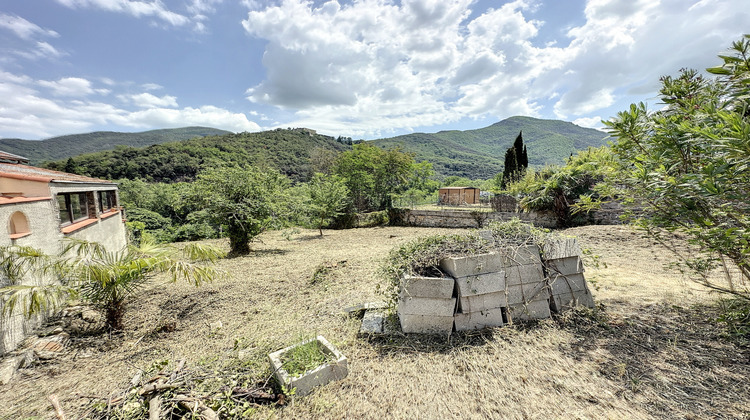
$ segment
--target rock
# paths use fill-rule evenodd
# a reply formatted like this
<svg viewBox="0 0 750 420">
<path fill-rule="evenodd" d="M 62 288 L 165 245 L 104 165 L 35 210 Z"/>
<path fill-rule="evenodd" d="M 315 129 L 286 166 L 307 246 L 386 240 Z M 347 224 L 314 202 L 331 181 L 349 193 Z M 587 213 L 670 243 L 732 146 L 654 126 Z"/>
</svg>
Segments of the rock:
<svg viewBox="0 0 750 420">
<path fill-rule="evenodd" d="M 213 331 L 215 331 L 220 329 L 223 327 L 223 323 L 221 321 L 217 321 L 209 324 L 209 328 Z"/>
<path fill-rule="evenodd" d="M 61 354 L 69 340 L 69 334 L 64 332 L 56 335 L 38 339 L 32 346 L 33 351 L 39 359 L 46 360 L 55 358 Z"/>
<path fill-rule="evenodd" d="M 9 383 L 20 365 L 24 359 L 24 355 L 18 355 L 16 356 L 8 357 L 0 363 L 0 385 L 4 385 Z"/>
<path fill-rule="evenodd" d="M 102 317 L 101 313 L 95 310 L 89 309 L 88 309 L 81 312 L 81 318 L 85 321 L 89 322 L 90 323 L 96 323 L 101 321 Z"/>
<path fill-rule="evenodd" d="M 382 334 L 384 329 L 385 313 L 381 311 L 377 310 L 367 310 L 364 315 L 361 326 L 360 334 Z"/>
</svg>

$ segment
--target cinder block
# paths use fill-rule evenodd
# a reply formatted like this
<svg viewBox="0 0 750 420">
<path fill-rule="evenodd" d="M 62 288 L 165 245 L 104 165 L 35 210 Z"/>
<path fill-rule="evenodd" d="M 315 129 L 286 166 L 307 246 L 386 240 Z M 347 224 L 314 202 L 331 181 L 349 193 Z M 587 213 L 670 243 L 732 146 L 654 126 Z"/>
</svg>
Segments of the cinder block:
<svg viewBox="0 0 750 420">
<path fill-rule="evenodd" d="M 507 301 L 508 305 L 513 305 L 542 300 L 547 300 L 550 295 L 549 287 L 547 285 L 545 281 L 541 281 L 534 284 L 527 284 L 511 286 L 508 286 L 507 291 Z"/>
<path fill-rule="evenodd" d="M 401 292 L 404 296 L 421 297 L 446 298 L 451 298 L 454 287 L 454 278 L 419 277 L 404 275 L 401 280 Z"/>
<path fill-rule="evenodd" d="M 456 331 L 463 331 L 487 328 L 488 327 L 498 327 L 504 325 L 503 318 L 503 313 L 504 308 L 493 308 L 477 312 L 465 313 L 456 313 L 454 317 L 454 325 Z"/>
<path fill-rule="evenodd" d="M 571 257 L 578 256 L 582 254 L 581 250 L 576 238 L 557 238 L 547 240 L 543 245 L 542 249 L 545 260 Z"/>
<path fill-rule="evenodd" d="M 536 244 L 530 244 L 528 245 L 523 245 L 515 247 L 511 246 L 505 248 L 502 252 L 503 263 L 506 267 L 518 265 L 541 264 L 540 249 Z"/>
<path fill-rule="evenodd" d="M 449 335 L 452 331 L 454 318 L 453 315 L 449 316 L 414 315 L 406 314 L 399 314 L 402 331 L 405 333 L 411 333 L 432 334 Z"/>
<path fill-rule="evenodd" d="M 480 275 L 456 278 L 455 282 L 459 290 L 460 296 L 470 296 L 497 292 L 505 290 L 506 280 L 505 282 L 506 275 L 505 271 L 498 271 L 498 272 L 483 274 Z"/>
<path fill-rule="evenodd" d="M 526 304 L 510 305 L 508 308 L 509 318 L 512 320 L 520 320 L 543 319 L 549 318 L 551 315 L 550 308 L 550 304 L 548 300 L 540 300 L 536 301 L 533 301 Z"/>
<path fill-rule="evenodd" d="M 577 255 L 572 257 L 568 257 L 555 259 L 546 259 L 544 264 L 549 274 L 556 274 L 567 275 L 585 272 L 581 258 Z"/>
<path fill-rule="evenodd" d="M 403 314 L 418 315 L 443 316 L 452 316 L 455 311 L 456 299 L 454 298 L 447 299 L 441 298 L 426 298 L 405 296 L 400 295 L 398 305 L 398 311 L 399 315 Z"/>
<path fill-rule="evenodd" d="M 477 312 L 500 307 L 507 306 L 506 291 L 500 291 L 498 292 L 478 295 L 466 296 L 459 296 L 459 310 L 464 313 Z"/>
<path fill-rule="evenodd" d="M 329 382 L 345 378 L 348 374 L 347 358 L 342 354 L 329 342 L 322 335 L 315 338 L 301 343 L 269 354 L 269 358 L 271 367 L 278 382 L 283 385 L 288 389 L 295 389 L 295 395 L 303 396 L 311 392 L 314 387 L 327 384 Z M 284 369 L 282 361 L 284 354 L 299 345 L 303 345 L 313 340 L 317 340 L 321 345 L 322 350 L 330 355 L 334 360 L 324 364 L 299 376 L 293 377 Z"/>
<path fill-rule="evenodd" d="M 558 294 L 553 294 L 551 298 L 551 307 L 554 312 L 561 313 L 576 306 L 582 306 L 592 308 L 595 306 L 592 295 L 589 291 L 581 291 L 577 292 L 570 292 Z"/>
<path fill-rule="evenodd" d="M 461 257 L 452 257 L 444 259 L 440 263 L 441 269 L 453 277 L 458 278 L 483 274 L 502 271 L 504 266 L 503 257 L 499 254 L 493 253 Z"/>
<path fill-rule="evenodd" d="M 550 275 L 549 282 L 552 294 L 560 294 L 564 293 L 588 291 L 587 283 L 584 276 L 581 272 L 576 274 L 566 275 Z"/>
<path fill-rule="evenodd" d="M 506 284 L 510 286 L 522 284 L 534 284 L 544 280 L 544 275 L 543 268 L 541 263 L 534 263 L 536 264 L 517 265 L 511 266 L 506 268 Z"/>
<path fill-rule="evenodd" d="M 382 334 L 384 330 L 384 325 L 386 316 L 384 312 L 380 310 L 367 310 L 364 315 L 362 321 L 360 332 L 362 334 Z"/>
</svg>

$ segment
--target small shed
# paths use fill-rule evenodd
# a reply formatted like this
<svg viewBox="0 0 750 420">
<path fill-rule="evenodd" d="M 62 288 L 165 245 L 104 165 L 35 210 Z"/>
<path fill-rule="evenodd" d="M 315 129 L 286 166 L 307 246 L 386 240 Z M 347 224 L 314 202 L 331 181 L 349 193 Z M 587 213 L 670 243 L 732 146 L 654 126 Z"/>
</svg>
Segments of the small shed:
<svg viewBox="0 0 750 420">
<path fill-rule="evenodd" d="M 480 189 L 473 187 L 445 187 L 439 189 L 439 199 L 438 204 L 445 205 L 479 204 L 480 200 Z"/>
</svg>

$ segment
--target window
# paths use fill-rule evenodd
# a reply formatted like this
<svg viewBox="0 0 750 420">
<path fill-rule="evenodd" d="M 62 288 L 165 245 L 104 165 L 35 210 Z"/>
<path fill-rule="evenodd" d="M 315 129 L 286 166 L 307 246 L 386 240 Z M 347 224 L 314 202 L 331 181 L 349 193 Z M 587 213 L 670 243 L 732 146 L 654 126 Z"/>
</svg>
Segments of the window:
<svg viewBox="0 0 750 420">
<path fill-rule="evenodd" d="M 113 190 L 109 191 L 98 191 L 99 201 L 99 209 L 100 213 L 103 213 L 113 209 L 117 209 L 117 204 L 116 191 Z"/>
<path fill-rule="evenodd" d="M 80 192 L 82 193 L 62 193 L 57 195 L 60 219 L 62 225 L 71 224 L 95 216 L 92 208 L 93 202 L 93 193 Z"/>
<path fill-rule="evenodd" d="M 10 229 L 11 239 L 17 239 L 28 235 L 30 232 L 28 220 L 24 213 L 17 211 L 12 214 L 10 220 Z"/>
</svg>

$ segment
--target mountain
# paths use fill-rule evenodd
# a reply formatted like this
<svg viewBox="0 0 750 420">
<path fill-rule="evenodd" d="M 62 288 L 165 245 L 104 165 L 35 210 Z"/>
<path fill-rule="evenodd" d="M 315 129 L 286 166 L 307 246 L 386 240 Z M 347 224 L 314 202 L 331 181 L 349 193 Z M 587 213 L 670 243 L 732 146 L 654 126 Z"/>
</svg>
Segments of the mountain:
<svg viewBox="0 0 750 420">
<path fill-rule="evenodd" d="M 527 147 L 530 166 L 540 167 L 549 164 L 563 164 L 570 154 L 591 147 L 598 147 L 606 144 L 607 134 L 598 130 L 581 127 L 569 122 L 516 116 L 504 120 L 485 128 L 463 131 L 452 130 L 435 133 L 416 133 L 371 141 L 380 147 L 387 148 L 399 146 L 405 151 L 414 153 L 417 161 L 425 160 L 431 162 L 436 172 L 446 176 L 453 175 L 477 179 L 488 179 L 502 171 L 505 151 L 511 146 L 519 132 L 523 133 L 524 143 Z"/>
<path fill-rule="evenodd" d="M 295 181 L 306 181 L 310 174 L 311 154 L 325 155 L 327 151 L 336 152 L 349 150 L 351 146 L 338 141 L 332 137 L 318 134 L 313 130 L 303 128 L 281 129 L 252 133 L 233 133 L 158 144 L 139 148 L 119 145 L 113 150 L 85 154 L 44 164 L 46 168 L 106 179 L 141 179 L 153 182 L 191 181 L 201 169 L 225 164 L 256 165 L 274 167 Z"/>
<path fill-rule="evenodd" d="M 28 140 L 8 138 L 0 138 L 0 150 L 29 158 L 32 164 L 39 164 L 40 162 L 64 159 L 86 153 L 111 150 L 120 145 L 124 146 L 141 147 L 170 142 L 190 139 L 200 137 L 222 135 L 231 132 L 207 127 L 186 127 L 184 128 L 154 130 L 134 133 L 112 132 L 104 131 L 70 135 L 60 136 L 42 140 Z"/>
</svg>

